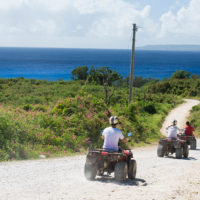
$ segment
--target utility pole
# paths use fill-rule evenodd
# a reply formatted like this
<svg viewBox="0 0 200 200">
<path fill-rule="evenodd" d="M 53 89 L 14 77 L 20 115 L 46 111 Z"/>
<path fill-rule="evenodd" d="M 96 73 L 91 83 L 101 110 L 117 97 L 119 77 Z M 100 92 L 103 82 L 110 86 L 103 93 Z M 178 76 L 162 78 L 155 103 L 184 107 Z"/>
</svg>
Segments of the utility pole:
<svg viewBox="0 0 200 200">
<path fill-rule="evenodd" d="M 133 76 L 134 64 L 135 48 L 135 39 L 137 28 L 136 24 L 133 24 L 133 33 L 132 46 L 131 61 L 130 73 L 129 84 L 129 104 L 130 104 L 132 100 L 132 96 L 133 80 Z"/>
</svg>

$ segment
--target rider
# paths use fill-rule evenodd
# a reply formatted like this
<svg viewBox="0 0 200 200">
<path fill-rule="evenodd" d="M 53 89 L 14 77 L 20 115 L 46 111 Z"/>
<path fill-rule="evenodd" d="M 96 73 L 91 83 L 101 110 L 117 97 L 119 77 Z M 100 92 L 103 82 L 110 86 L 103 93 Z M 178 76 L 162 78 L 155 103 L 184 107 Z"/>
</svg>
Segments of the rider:
<svg viewBox="0 0 200 200">
<path fill-rule="evenodd" d="M 175 125 L 177 124 L 177 120 L 175 120 L 172 122 L 172 126 L 171 124 L 170 126 L 166 128 L 168 132 L 168 136 L 167 137 L 171 139 L 177 139 L 177 131 L 180 129 Z"/>
<path fill-rule="evenodd" d="M 109 151 L 118 151 L 119 149 L 118 145 L 119 139 L 124 140 L 124 136 L 121 131 L 122 130 L 117 129 L 116 127 L 119 122 L 119 121 L 117 116 L 112 116 L 109 118 L 109 122 L 111 125 L 111 127 L 106 128 L 103 130 L 102 137 L 103 141 L 104 139 L 103 149 L 105 149 Z"/>
<path fill-rule="evenodd" d="M 193 131 L 194 131 L 194 127 L 191 126 L 189 121 L 187 121 L 186 124 L 185 133 L 184 131 L 185 135 L 191 136 L 194 136 Z"/>
</svg>

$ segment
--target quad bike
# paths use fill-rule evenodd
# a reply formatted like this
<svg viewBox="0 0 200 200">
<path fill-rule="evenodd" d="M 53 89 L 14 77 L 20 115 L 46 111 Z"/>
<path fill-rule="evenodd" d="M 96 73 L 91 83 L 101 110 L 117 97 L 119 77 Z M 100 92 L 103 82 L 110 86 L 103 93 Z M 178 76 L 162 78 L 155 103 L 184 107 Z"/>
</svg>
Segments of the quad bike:
<svg viewBox="0 0 200 200">
<path fill-rule="evenodd" d="M 89 150 L 88 154 L 87 154 L 84 172 L 86 179 L 90 180 L 94 180 L 97 175 L 100 176 L 105 176 L 106 172 L 108 176 L 109 175 L 114 172 L 114 176 L 116 181 L 121 182 L 126 180 L 127 174 L 129 179 L 135 179 L 136 176 L 137 164 L 135 159 L 133 159 L 133 155 L 131 151 L 132 150 L 124 150 L 120 149 L 118 152 L 114 151 L 108 151 L 105 149 L 102 149 L 98 150 Z"/>
<path fill-rule="evenodd" d="M 196 150 L 196 144 L 197 144 L 195 136 L 189 136 L 185 134 L 184 133 L 184 129 L 182 129 L 180 134 L 178 134 L 178 138 L 182 140 L 185 140 L 188 145 L 190 145 L 190 149 L 195 150 Z"/>
<path fill-rule="evenodd" d="M 159 144 L 158 142 L 157 153 L 158 157 L 162 157 L 167 156 L 170 154 L 176 153 L 175 154 L 177 159 L 181 159 L 182 157 L 187 158 L 188 158 L 189 153 L 188 146 L 185 140 L 174 139 L 170 139 L 166 138 L 167 139 L 160 139 Z"/>
</svg>

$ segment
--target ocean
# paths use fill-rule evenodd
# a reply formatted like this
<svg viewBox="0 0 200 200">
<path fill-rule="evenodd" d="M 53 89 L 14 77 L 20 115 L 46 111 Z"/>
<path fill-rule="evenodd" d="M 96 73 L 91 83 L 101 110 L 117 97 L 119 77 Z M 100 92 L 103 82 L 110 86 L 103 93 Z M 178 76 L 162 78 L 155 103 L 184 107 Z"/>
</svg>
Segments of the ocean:
<svg viewBox="0 0 200 200">
<path fill-rule="evenodd" d="M 131 54 L 131 50 L 86 49 L 75 49 L 53 48 L 14 48 L 0 47 L 0 78 L 11 78 L 22 77 L 32 79 L 36 79 L 54 81 L 62 79 L 63 80 L 71 80 L 71 71 L 75 68 L 81 66 L 86 66 L 90 67 L 93 66 L 96 68 L 105 66 L 118 72 L 124 77 L 128 76 L 130 72 Z M 200 75 L 200 52 L 168 51 L 152 51 L 136 50 L 135 55 L 135 59 L 134 76 L 141 76 L 145 78 L 151 77 L 152 78 L 157 78 L 161 80 L 164 78 L 168 78 L 177 70 L 184 70 L 189 72 L 192 74 L 196 74 Z"/>
</svg>

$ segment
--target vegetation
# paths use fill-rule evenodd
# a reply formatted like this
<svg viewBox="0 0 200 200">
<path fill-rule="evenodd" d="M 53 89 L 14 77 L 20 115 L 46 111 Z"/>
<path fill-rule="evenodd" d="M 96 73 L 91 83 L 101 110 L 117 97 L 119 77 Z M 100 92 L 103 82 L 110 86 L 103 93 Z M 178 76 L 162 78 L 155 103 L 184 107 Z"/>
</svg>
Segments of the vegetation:
<svg viewBox="0 0 200 200">
<path fill-rule="evenodd" d="M 189 77 L 188 76 L 189 73 L 183 72 L 184 73 L 175 72 L 170 79 L 157 82 L 149 87 L 149 92 L 155 93 L 172 94 L 177 95 L 183 97 L 200 97 L 200 78 L 196 78 L 199 76 L 195 75 L 191 76 L 191 78 Z M 184 74 L 186 74 L 185 78 L 180 78 Z M 177 78 L 178 76 L 179 78 Z"/>
<path fill-rule="evenodd" d="M 186 97 L 199 99 L 200 97 L 200 78 L 198 75 L 194 74 L 192 75 L 188 72 L 181 70 L 182 71 L 177 71 L 173 74 L 172 75 L 170 79 L 157 82 L 149 86 L 148 91 L 156 94 L 160 93 L 165 94 L 170 94 L 177 95 L 181 97 Z M 196 105 L 198 106 L 193 107 L 190 117 L 191 124 L 195 127 L 195 133 L 197 136 L 200 135 L 200 122 L 199 124 L 200 118 L 200 105 Z"/>
<path fill-rule="evenodd" d="M 190 76 L 190 72 L 187 72 L 183 70 L 179 70 L 181 71 L 176 71 L 173 75 L 172 73 L 171 79 L 188 79 Z"/>
<path fill-rule="evenodd" d="M 140 88 L 141 87 L 148 84 L 148 85 L 151 84 L 158 82 L 158 79 L 148 78 L 138 77 L 136 76 L 133 81 L 133 86 L 136 87 Z"/>
<path fill-rule="evenodd" d="M 71 75 L 72 80 L 86 80 L 88 76 L 88 67 L 86 66 L 81 66 L 83 67 L 78 67 L 73 70 L 72 73 L 72 77 Z"/>
<path fill-rule="evenodd" d="M 73 70 L 72 73 L 72 79 L 75 80 L 84 80 L 88 79 L 88 80 L 91 84 L 91 82 L 102 85 L 108 84 L 106 85 L 111 86 L 113 82 L 118 80 L 122 79 L 122 76 L 118 73 L 115 71 L 111 70 L 107 67 L 103 67 L 97 68 L 97 69 L 92 66 L 89 71 L 88 66 L 81 66 L 83 67 L 78 67 Z"/>
<path fill-rule="evenodd" d="M 196 136 L 200 136 L 200 122 L 199 124 L 200 120 L 200 105 L 196 105 L 198 106 L 194 106 L 191 112 L 191 115 L 189 121 L 190 119 L 191 125 L 195 127 L 195 134 Z"/>
<path fill-rule="evenodd" d="M 189 87 L 195 87 L 196 97 L 199 93 L 197 83 L 199 79 L 188 78 L 185 80 L 172 79 L 161 81 L 150 79 L 136 79 L 138 88 L 134 88 L 133 102 L 128 106 L 128 92 L 129 92 L 127 79 L 123 79 L 119 74 L 105 67 L 98 69 L 91 68 L 89 72 L 86 67 L 73 70 L 74 81 L 64 81 L 62 80 L 54 82 L 20 78 L 14 79 L 0 79 L 0 160 L 38 158 L 39 154 L 44 154 L 48 157 L 78 152 L 82 152 L 89 147 L 94 148 L 99 148 L 103 145 L 100 135 L 100 131 L 109 125 L 107 120 L 111 115 L 115 115 L 119 116 L 120 122 L 119 127 L 125 135 L 129 132 L 133 133 L 132 139 L 130 145 L 136 145 L 140 143 L 148 143 L 161 137 L 159 131 L 162 123 L 169 110 L 183 101 L 177 95 L 177 94 L 182 96 L 195 93 L 186 93 Z M 88 76 L 78 75 L 80 71 L 83 72 L 83 68 Z M 191 85 L 186 82 L 191 81 Z M 178 87 L 182 85 L 182 90 Z M 174 85 L 176 80 L 177 86 Z"/>
</svg>

